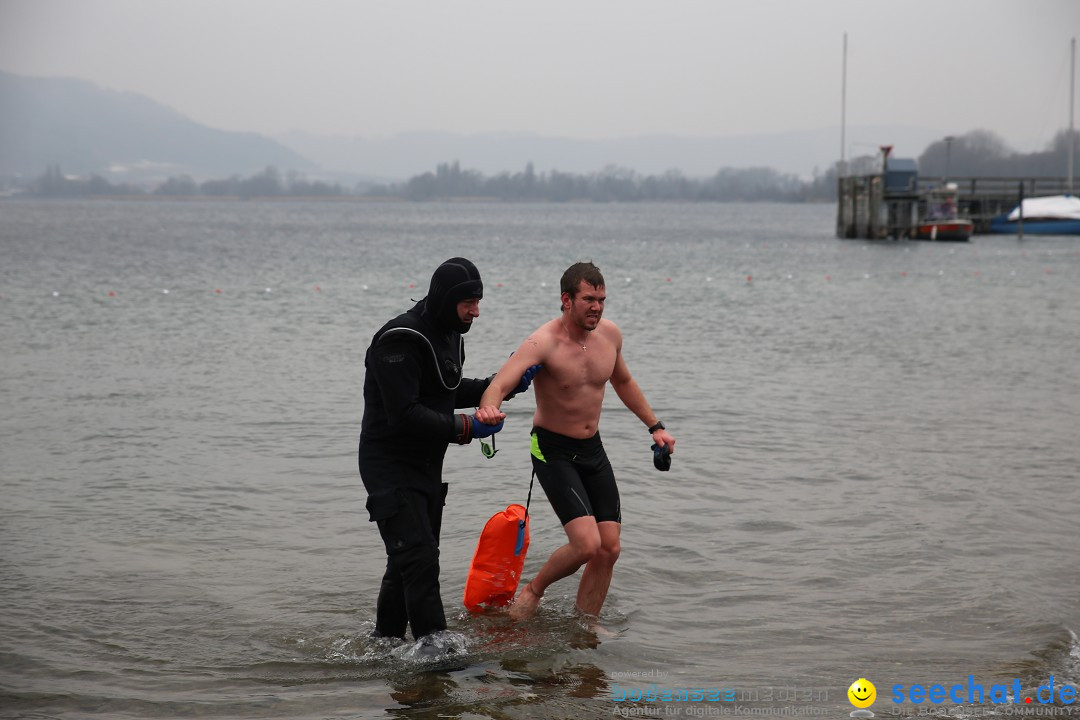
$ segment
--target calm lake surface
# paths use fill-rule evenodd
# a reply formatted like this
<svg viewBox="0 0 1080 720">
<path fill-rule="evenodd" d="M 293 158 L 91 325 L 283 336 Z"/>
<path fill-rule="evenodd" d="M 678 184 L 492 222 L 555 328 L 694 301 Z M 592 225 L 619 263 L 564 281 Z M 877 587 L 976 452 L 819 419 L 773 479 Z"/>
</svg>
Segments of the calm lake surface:
<svg viewBox="0 0 1080 720">
<path fill-rule="evenodd" d="M 980 236 L 962 245 L 835 239 L 832 205 L 583 205 L 158 202 L 0 202 L 0 716 L 9 717 L 223 718 L 733 716 L 760 714 L 847 717 L 849 684 L 862 677 L 877 685 L 876 716 L 974 716 L 1050 706 L 1023 704 L 1043 684 L 1080 686 L 1080 239 Z M 592 258 L 608 279 L 607 316 L 622 327 L 628 366 L 679 443 L 670 474 L 654 471 L 645 428 L 609 392 L 600 428 L 623 493 L 623 550 L 597 635 L 573 613 L 576 580 L 552 585 L 535 621 L 516 627 L 500 614 L 471 617 L 460 604 L 466 571 L 484 521 L 528 492 L 531 395 L 512 401 L 496 458 L 486 461 L 476 445 L 448 448 L 445 477 L 451 484 L 442 537 L 442 587 L 451 629 L 468 646 L 465 663 L 437 672 L 412 660 L 410 644 L 368 639 L 384 557 L 356 468 L 365 350 L 375 329 L 424 294 L 432 269 L 454 254 L 472 258 L 486 280 L 480 318 L 467 337 L 467 375 L 488 376 L 533 328 L 557 314 L 560 273 L 572 262 Z M 969 684 L 1008 684 L 1010 705 L 928 703 L 894 702 L 894 686 Z M 527 577 L 565 538 L 537 486 Z"/>
</svg>

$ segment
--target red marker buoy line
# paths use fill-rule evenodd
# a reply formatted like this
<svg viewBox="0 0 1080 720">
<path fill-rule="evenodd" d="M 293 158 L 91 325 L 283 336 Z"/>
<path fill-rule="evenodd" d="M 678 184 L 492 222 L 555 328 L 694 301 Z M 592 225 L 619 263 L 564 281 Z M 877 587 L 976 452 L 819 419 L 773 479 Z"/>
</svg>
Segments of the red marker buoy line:
<svg viewBox="0 0 1080 720">
<path fill-rule="evenodd" d="M 817 277 L 827 283 L 842 283 L 861 280 L 885 283 L 889 278 L 925 282 L 931 277 L 947 283 L 954 278 L 1005 278 L 1042 277 L 1048 281 L 1080 275 L 1080 266 L 1073 263 L 1064 267 L 1033 262 L 993 268 L 986 271 L 980 267 L 947 266 L 927 267 L 913 271 L 895 269 L 870 272 L 853 268 L 843 272 L 823 272 Z M 95 296 L 135 302 L 148 293 L 169 297 L 169 302 L 181 302 L 200 295 L 199 290 L 186 287 L 177 290 L 167 287 L 153 287 L 119 288 L 106 286 L 102 288 L 64 289 L 54 290 L 44 289 L 37 291 L 54 298 L 70 297 L 89 292 Z M 217 296 L 227 295 L 231 298 L 251 297 L 254 292 L 267 299 L 279 297 L 288 298 L 304 292 L 324 294 L 323 284 L 302 282 L 277 287 L 248 284 L 233 288 L 209 286 L 201 292 Z M 769 288 L 780 282 L 798 280 L 796 272 L 777 270 L 756 278 L 753 273 L 730 276 L 703 276 L 704 282 L 720 286 L 739 284 Z M 396 284 L 392 279 L 388 283 L 362 284 L 355 291 L 406 289 L 415 292 L 418 283 L 405 281 L 404 286 Z M 676 276 L 658 275 L 648 279 L 647 285 L 656 287 L 675 283 Z M 1040 254 L 1044 259 L 1069 258 L 1080 251 L 1068 250 Z M 0 297 L 8 301 L 18 300 L 19 293 L 7 292 Z M 500 289 L 511 285 L 505 281 L 494 281 L 491 286 Z M 551 284 L 541 281 L 538 287 L 547 288 Z M 339 290 L 326 296 L 341 297 Z M 1029 253 L 1028 259 L 1034 260 L 1034 253 Z M 625 282 L 629 283 L 634 279 L 627 277 Z M 699 284 L 702 278 L 694 278 Z"/>
</svg>

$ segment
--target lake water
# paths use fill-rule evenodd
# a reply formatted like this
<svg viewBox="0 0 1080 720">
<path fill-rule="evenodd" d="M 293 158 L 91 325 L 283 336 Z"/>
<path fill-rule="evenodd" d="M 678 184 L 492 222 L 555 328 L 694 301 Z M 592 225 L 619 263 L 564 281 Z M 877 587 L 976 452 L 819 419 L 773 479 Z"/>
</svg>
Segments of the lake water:
<svg viewBox="0 0 1080 720">
<path fill-rule="evenodd" d="M 834 205 L 578 205 L 160 202 L 0 202 L 0 549 L 0 715 L 7 717 L 210 717 L 214 718 L 736 716 L 848 716 L 848 684 L 863 677 L 877 685 L 876 716 L 970 716 L 1028 710 L 1080 713 L 1038 703 L 1039 685 L 1080 685 L 1080 541 L 1080 242 L 1075 238 L 981 236 L 961 245 L 834 239 Z M 622 327 L 628 366 L 679 443 L 670 473 L 654 471 L 645 428 L 608 393 L 601 430 L 623 494 L 623 550 L 597 635 L 575 616 L 573 579 L 551 586 L 537 619 L 517 627 L 500 614 L 471 617 L 460 604 L 465 574 L 484 521 L 528 492 L 531 395 L 513 400 L 495 459 L 485 460 L 476 445 L 448 449 L 445 477 L 451 484 L 442 537 L 442 588 L 451 627 L 468 647 L 462 667 L 436 672 L 411 659 L 409 643 L 369 639 L 384 556 L 355 466 L 366 347 L 375 329 L 423 295 L 433 267 L 454 254 L 472 258 L 486 280 L 480 318 L 467 337 L 467 375 L 489 375 L 532 329 L 558 313 L 558 276 L 574 260 L 595 260 L 608 278 L 607 316 Z M 565 538 L 537 486 L 527 577 Z M 910 686 L 969 684 L 969 675 L 988 692 L 983 703 L 912 703 Z M 991 686 L 1009 686 L 1009 706 L 991 703 Z"/>
</svg>

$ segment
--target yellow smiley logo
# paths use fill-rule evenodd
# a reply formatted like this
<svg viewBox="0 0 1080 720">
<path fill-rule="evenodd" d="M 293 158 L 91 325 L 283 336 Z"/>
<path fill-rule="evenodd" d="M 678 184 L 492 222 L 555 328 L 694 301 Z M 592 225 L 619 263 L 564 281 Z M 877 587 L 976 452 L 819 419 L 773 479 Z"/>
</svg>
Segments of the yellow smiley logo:
<svg viewBox="0 0 1080 720">
<path fill-rule="evenodd" d="M 867 708 L 872 705 L 876 698 L 876 688 L 872 683 L 864 678 L 860 678 L 848 688 L 848 697 L 851 704 L 857 708 Z"/>
</svg>

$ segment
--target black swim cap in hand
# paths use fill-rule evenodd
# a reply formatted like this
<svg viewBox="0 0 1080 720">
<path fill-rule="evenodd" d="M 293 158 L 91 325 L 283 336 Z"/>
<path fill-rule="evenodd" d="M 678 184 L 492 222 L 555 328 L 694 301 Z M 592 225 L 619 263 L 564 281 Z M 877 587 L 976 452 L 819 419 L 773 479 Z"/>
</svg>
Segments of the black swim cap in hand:
<svg viewBox="0 0 1080 720">
<path fill-rule="evenodd" d="M 662 447 L 654 443 L 651 447 L 654 454 L 653 462 L 657 470 L 662 471 L 669 471 L 671 466 L 671 455 L 670 451 L 666 445 Z"/>
</svg>

